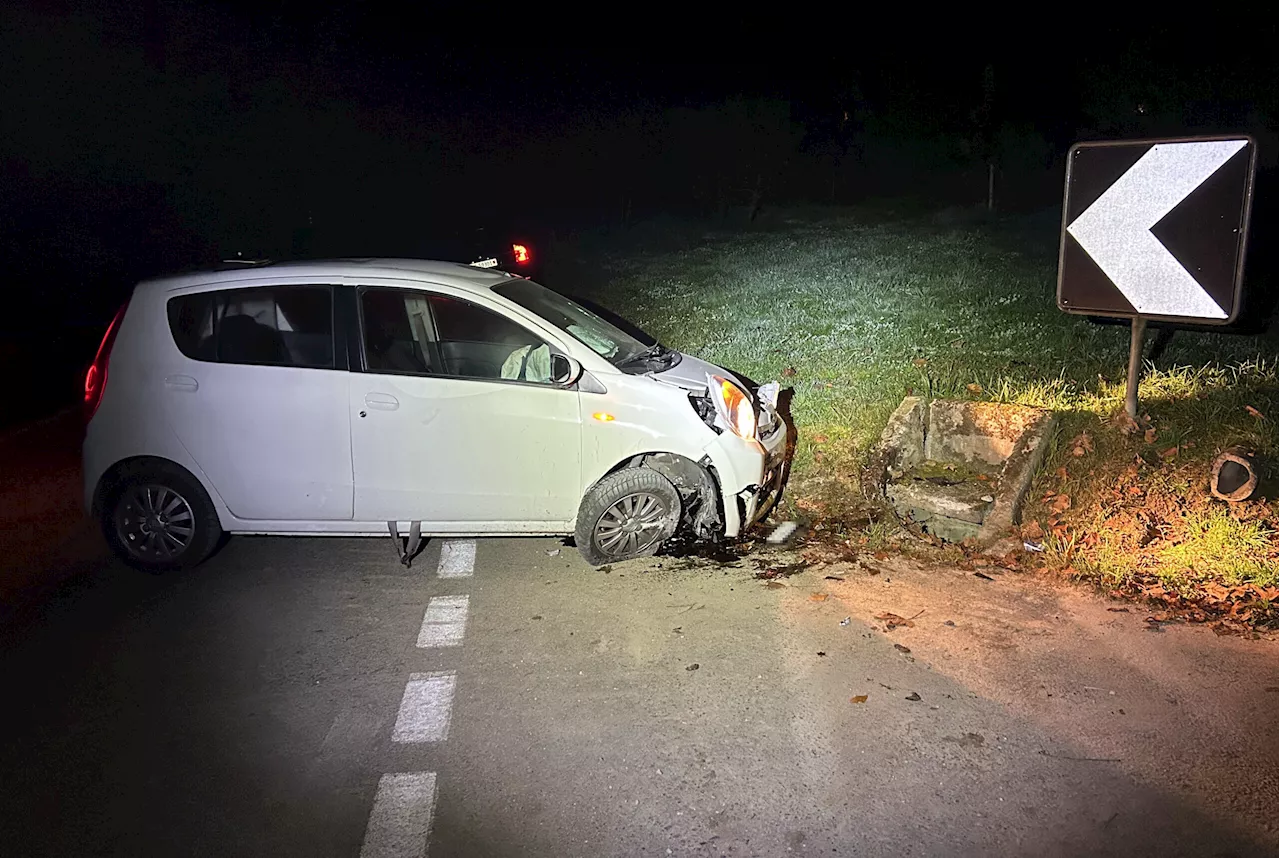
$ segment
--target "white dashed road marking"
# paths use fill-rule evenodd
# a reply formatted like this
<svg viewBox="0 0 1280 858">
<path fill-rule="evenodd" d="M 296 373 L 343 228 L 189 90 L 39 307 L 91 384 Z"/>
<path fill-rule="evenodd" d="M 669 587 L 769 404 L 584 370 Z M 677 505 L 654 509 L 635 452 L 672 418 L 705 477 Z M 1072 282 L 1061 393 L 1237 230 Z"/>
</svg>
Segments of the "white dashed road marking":
<svg viewBox="0 0 1280 858">
<path fill-rule="evenodd" d="M 462 643 L 466 627 L 469 599 L 467 595 L 430 598 L 416 644 L 418 648 L 457 646 Z"/>
<path fill-rule="evenodd" d="M 476 540 L 467 540 L 448 540 L 442 543 L 442 547 L 438 570 L 438 576 L 442 578 L 456 578 L 471 577 L 473 573 L 476 554 Z"/>
<path fill-rule="evenodd" d="M 361 858 L 423 858 L 426 854 L 434 810 L 436 790 L 436 776 L 434 772 L 387 773 L 381 776 L 360 854 Z"/>
<path fill-rule="evenodd" d="M 443 741 L 447 736 L 456 681 L 456 671 L 411 674 L 402 698 L 392 736 L 393 742 L 408 743 Z"/>
</svg>

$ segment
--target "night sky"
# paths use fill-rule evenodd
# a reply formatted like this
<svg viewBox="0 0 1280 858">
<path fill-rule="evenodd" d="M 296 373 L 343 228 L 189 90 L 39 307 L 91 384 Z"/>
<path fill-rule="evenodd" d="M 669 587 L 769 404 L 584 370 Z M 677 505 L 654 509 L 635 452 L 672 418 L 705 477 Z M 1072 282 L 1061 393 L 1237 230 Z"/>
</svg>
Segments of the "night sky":
<svg viewBox="0 0 1280 858">
<path fill-rule="evenodd" d="M 4 77 L 0 155 L 0 247 L 12 283 L 65 284 L 95 323 L 114 300 L 96 300 L 140 276 L 251 247 L 283 256 L 302 227 L 319 223 L 319 250 L 423 250 L 412 241 L 441 223 L 488 218 L 499 210 L 582 227 L 607 221 L 624 201 L 641 215 L 705 211 L 718 186 L 760 178 L 772 202 L 853 202 L 907 192 L 939 206 L 973 204 L 985 186 L 986 161 L 998 163 L 1009 208 L 1047 211 L 1061 204 L 1061 155 L 1075 139 L 1245 130 L 1259 137 L 1263 169 L 1274 169 L 1277 92 L 1275 7 L 1234 7 L 1206 21 L 1174 10 L 1121 20 L 1108 8 L 1102 26 L 1067 8 L 1039 8 L 1014 20 L 983 9 L 946 19 L 919 10 L 888 15 L 852 8 L 833 18 L 778 7 L 768 14 L 726 14 L 647 6 L 566 17 L 538 6 L 489 10 L 473 5 L 405 11 L 399 4 L 105 2 L 103 0 L 6 5 L 0 13 L 0 72 Z M 746 108 L 715 112 L 735 96 Z"/>
</svg>

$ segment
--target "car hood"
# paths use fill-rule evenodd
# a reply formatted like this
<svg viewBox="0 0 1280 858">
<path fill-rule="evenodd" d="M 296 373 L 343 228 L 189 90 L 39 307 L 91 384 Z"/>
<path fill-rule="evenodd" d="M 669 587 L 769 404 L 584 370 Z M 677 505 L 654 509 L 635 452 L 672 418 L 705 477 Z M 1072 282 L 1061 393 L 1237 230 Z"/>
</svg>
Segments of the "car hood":
<svg viewBox="0 0 1280 858">
<path fill-rule="evenodd" d="M 750 381 L 736 373 L 688 354 L 682 353 L 682 358 L 675 366 L 661 372 L 648 374 L 655 380 L 705 395 L 708 387 L 707 374 L 713 374 L 731 378 L 749 390 L 754 388 Z"/>
</svg>

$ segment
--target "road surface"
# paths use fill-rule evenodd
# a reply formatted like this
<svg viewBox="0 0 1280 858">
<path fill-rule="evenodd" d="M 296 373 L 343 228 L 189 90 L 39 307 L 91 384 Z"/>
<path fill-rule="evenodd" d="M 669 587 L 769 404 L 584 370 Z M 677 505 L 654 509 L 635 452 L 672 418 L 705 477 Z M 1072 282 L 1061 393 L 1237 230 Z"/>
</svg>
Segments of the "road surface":
<svg viewBox="0 0 1280 858">
<path fill-rule="evenodd" d="M 0 632 L 4 711 L 0 756 L 0 840 L 5 855 L 381 856 L 1184 855 L 1276 854 L 1277 642 L 1216 636 L 1208 629 L 1174 625 L 1150 630 L 1142 612 L 1010 573 L 989 582 L 955 570 L 925 570 L 903 562 L 810 569 L 772 588 L 751 577 L 756 568 L 666 558 L 593 570 L 555 539 L 431 541 L 409 570 L 399 565 L 389 540 L 237 538 L 194 573 L 154 578 L 118 566 L 84 524 L 51 534 L 44 549 L 30 536 L 4 560 L 9 580 L 48 580 L 51 587 L 11 605 Z M 8 508 L 6 521 L 37 522 L 61 508 L 52 500 L 37 515 Z M 887 611 L 915 620 L 890 631 L 875 616 Z"/>
</svg>

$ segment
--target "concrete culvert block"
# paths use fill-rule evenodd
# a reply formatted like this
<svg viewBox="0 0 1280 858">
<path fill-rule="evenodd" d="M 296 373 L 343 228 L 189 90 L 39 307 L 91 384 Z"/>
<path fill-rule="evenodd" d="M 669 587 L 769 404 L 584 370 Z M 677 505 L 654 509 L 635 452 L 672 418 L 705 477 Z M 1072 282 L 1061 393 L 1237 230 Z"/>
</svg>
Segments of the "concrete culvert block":
<svg viewBox="0 0 1280 858">
<path fill-rule="evenodd" d="M 1252 497 L 1258 486 L 1258 473 L 1256 455 L 1253 451 L 1237 446 L 1223 451 L 1213 461 L 1210 472 L 1210 492 L 1216 498 L 1230 502 L 1240 502 Z"/>
</svg>

